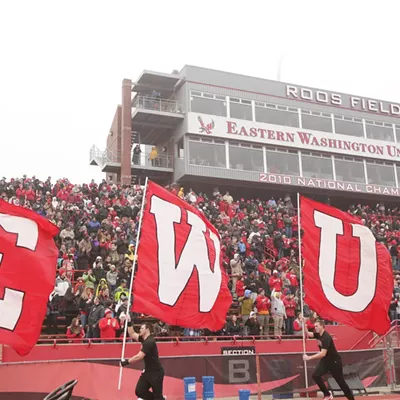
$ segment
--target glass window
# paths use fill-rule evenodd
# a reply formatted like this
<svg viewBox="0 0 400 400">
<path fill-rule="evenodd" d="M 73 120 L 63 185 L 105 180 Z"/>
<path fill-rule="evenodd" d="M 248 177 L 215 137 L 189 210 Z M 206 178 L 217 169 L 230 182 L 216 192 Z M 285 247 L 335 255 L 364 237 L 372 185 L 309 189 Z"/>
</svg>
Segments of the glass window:
<svg viewBox="0 0 400 400">
<path fill-rule="evenodd" d="M 299 169 L 299 159 L 298 154 L 266 150 L 267 158 L 267 172 L 277 174 L 283 174 L 296 176 L 300 176 Z"/>
<path fill-rule="evenodd" d="M 252 121 L 253 120 L 252 113 L 252 109 L 251 105 L 243 104 L 235 102 L 230 101 L 230 117 L 232 118 L 248 120 Z"/>
<path fill-rule="evenodd" d="M 299 127 L 299 118 L 297 112 L 292 112 L 262 107 L 257 107 L 256 105 L 255 110 L 255 118 L 257 122 L 267 123 L 285 126 L 295 127 Z"/>
<path fill-rule="evenodd" d="M 389 186 L 396 186 L 395 182 L 394 171 L 393 166 L 387 165 L 373 164 L 367 162 L 367 167 L 368 183 L 371 184 Z"/>
<path fill-rule="evenodd" d="M 393 142 L 394 140 L 393 130 L 392 126 L 383 126 L 372 124 L 366 123 L 366 133 L 368 138 L 371 139 L 379 140 L 384 141 L 389 141 Z"/>
<path fill-rule="evenodd" d="M 227 117 L 227 111 L 226 102 L 221 101 L 207 98 L 197 97 L 192 97 L 191 102 L 191 111 L 200 113 L 205 114 L 220 116 Z"/>
<path fill-rule="evenodd" d="M 184 157 L 184 139 L 183 137 L 179 140 L 177 148 L 178 150 L 178 158 L 179 158 L 183 159 Z"/>
<path fill-rule="evenodd" d="M 335 161 L 336 179 L 338 181 L 346 182 L 365 183 L 365 179 L 364 166 L 362 161 L 350 160 L 340 159 L 335 157 Z"/>
<path fill-rule="evenodd" d="M 319 131 L 330 132 L 332 132 L 332 122 L 331 118 L 313 115 L 308 114 L 302 112 L 302 128 L 307 129 Z"/>
<path fill-rule="evenodd" d="M 333 175 L 332 158 L 324 158 L 306 155 L 302 155 L 302 171 L 304 177 L 313 178 L 329 179 L 333 179 Z"/>
<path fill-rule="evenodd" d="M 400 187 L 400 166 L 396 166 L 397 174 L 398 185 L 396 186 Z"/>
<path fill-rule="evenodd" d="M 363 124 L 361 123 L 345 120 L 338 118 L 335 117 L 334 121 L 335 127 L 335 132 L 339 134 L 361 137 L 365 136 L 364 135 L 363 130 Z"/>
<path fill-rule="evenodd" d="M 400 144 L 400 125 L 395 125 L 396 139 L 398 144 L 399 142 Z"/>
<path fill-rule="evenodd" d="M 263 155 L 262 149 L 258 149 L 245 147 L 241 147 L 230 144 L 229 147 L 229 156 L 230 168 L 234 169 L 250 171 L 264 172 L 263 163 Z"/>
<path fill-rule="evenodd" d="M 189 141 L 189 155 L 191 164 L 207 166 L 212 166 L 217 167 L 226 168 L 225 144 L 208 143 L 193 141 Z"/>
</svg>

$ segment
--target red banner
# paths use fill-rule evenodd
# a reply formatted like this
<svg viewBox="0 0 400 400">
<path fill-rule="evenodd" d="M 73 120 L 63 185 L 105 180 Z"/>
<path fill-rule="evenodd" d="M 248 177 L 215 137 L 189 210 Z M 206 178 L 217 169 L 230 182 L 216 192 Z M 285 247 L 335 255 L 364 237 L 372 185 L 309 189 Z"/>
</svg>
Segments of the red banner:
<svg viewBox="0 0 400 400">
<path fill-rule="evenodd" d="M 218 232 L 198 210 L 176 196 L 150 181 L 147 188 L 146 202 L 138 251 L 138 267 L 133 291 L 134 297 L 133 310 L 150 315 L 172 325 L 196 329 L 207 328 L 213 331 L 221 329 L 226 322 L 226 314 L 231 306 L 232 300 L 228 285 L 228 276 L 221 265 L 220 240 Z"/>
<path fill-rule="evenodd" d="M 10 345 L 19 355 L 27 355 L 39 338 L 49 296 L 54 289 L 55 283 L 56 265 L 58 253 L 53 238 L 58 232 L 58 228 L 34 212 L 21 207 L 17 207 L 0 200 L 0 343 Z"/>
<path fill-rule="evenodd" d="M 361 330 L 372 330 L 379 334 L 384 334 L 389 328 L 388 308 L 392 297 L 393 287 L 392 265 L 390 254 L 383 244 L 377 243 L 370 229 L 362 224 L 360 220 L 346 213 L 329 206 L 301 197 L 301 227 L 304 233 L 303 244 L 303 257 L 305 261 L 304 278 L 305 302 L 323 318 L 343 323 Z"/>
</svg>

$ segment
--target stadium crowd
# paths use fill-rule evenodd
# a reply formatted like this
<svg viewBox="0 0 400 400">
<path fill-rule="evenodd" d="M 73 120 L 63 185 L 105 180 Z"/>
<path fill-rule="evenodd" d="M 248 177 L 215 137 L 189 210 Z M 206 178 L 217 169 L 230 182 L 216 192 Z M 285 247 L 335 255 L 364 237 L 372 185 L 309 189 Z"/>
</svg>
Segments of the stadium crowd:
<svg viewBox="0 0 400 400">
<path fill-rule="evenodd" d="M 0 179 L 0 196 L 5 201 L 34 210 L 57 225 L 61 231 L 55 240 L 59 251 L 57 276 L 54 290 L 49 299 L 45 331 L 47 335 L 60 333 L 60 317 L 64 317 L 64 332 L 71 341 L 89 338 L 109 340 L 120 336 L 127 319 L 140 322 L 145 316 L 128 312 L 128 296 L 133 264 L 140 207 L 143 193 L 140 186 L 121 186 L 104 180 L 99 185 L 92 181 L 88 184 L 74 185 L 65 178 L 52 182 L 50 177 L 45 181 L 25 176 L 19 179 Z M 301 335 L 301 318 L 299 300 L 298 230 L 297 213 L 289 195 L 283 198 L 265 200 L 240 198 L 235 200 L 228 192 L 222 193 L 216 188 L 210 196 L 174 185 L 167 188 L 200 210 L 221 233 L 223 262 L 231 278 L 229 284 L 234 300 L 225 328 L 218 332 L 201 331 L 170 326 L 158 320 L 154 326 L 156 336 L 176 335 L 178 330 L 183 336 L 222 335 L 270 335 L 270 322 L 274 337 L 280 337 L 284 333 L 290 335 Z M 347 210 L 370 228 L 377 240 L 387 246 L 392 257 L 394 270 L 400 270 L 400 210 L 387 208 L 381 203 L 374 208 L 361 205 L 352 206 Z M 400 312 L 400 275 L 396 275 L 393 299 L 390 309 L 391 318 L 395 319 Z M 313 330 L 313 322 L 317 316 L 305 304 L 304 313 L 309 330 Z"/>
</svg>

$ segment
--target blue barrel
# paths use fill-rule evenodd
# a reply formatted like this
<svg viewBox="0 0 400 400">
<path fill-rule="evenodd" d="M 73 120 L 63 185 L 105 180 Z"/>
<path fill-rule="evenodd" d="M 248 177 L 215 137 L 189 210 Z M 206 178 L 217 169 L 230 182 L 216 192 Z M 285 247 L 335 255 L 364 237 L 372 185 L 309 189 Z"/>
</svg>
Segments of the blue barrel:
<svg viewBox="0 0 400 400">
<path fill-rule="evenodd" d="M 249 400 L 250 396 L 250 390 L 244 389 L 240 389 L 239 392 L 239 400 Z"/>
<path fill-rule="evenodd" d="M 203 400 L 214 400 L 214 395 L 215 397 L 214 390 L 214 376 L 204 376 L 202 377 L 203 389 Z"/>
<path fill-rule="evenodd" d="M 196 378 L 194 377 L 186 377 L 182 380 L 184 380 L 184 399 L 187 400 L 196 400 Z"/>
</svg>

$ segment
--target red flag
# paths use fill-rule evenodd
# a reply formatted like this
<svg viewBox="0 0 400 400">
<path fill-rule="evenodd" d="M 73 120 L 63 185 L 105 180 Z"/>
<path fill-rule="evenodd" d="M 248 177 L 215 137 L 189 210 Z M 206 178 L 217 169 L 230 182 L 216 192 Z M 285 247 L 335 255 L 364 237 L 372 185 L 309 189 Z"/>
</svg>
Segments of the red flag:
<svg viewBox="0 0 400 400">
<path fill-rule="evenodd" d="M 360 220 L 348 214 L 330 206 L 301 197 L 301 227 L 304 231 L 303 244 L 303 257 L 305 261 L 304 278 L 305 302 L 324 319 L 336 321 L 363 330 L 372 330 L 379 334 L 385 334 L 391 325 L 387 314 L 393 291 L 393 281 L 391 257 L 388 251 L 384 245 L 376 242 L 372 232 L 362 224 Z"/>
<path fill-rule="evenodd" d="M 15 206 L 0 200 L 0 343 L 9 345 L 21 356 L 28 354 L 39 338 L 47 307 L 47 303 L 50 293 L 54 290 L 56 265 L 58 253 L 53 238 L 58 232 L 57 227 L 36 213 L 21 207 Z"/>
<path fill-rule="evenodd" d="M 207 328 L 213 331 L 221 329 L 226 321 L 226 315 L 232 303 L 232 299 L 228 286 L 228 277 L 220 262 L 220 238 L 218 232 L 200 212 L 173 194 L 150 181 L 147 187 L 146 202 L 138 251 L 138 270 L 135 277 L 133 310 L 150 315 L 172 325 L 196 329 Z"/>
</svg>

